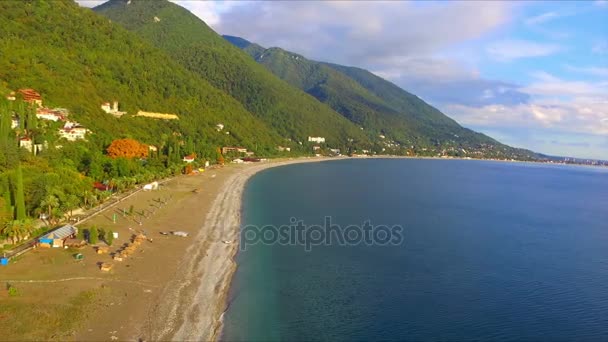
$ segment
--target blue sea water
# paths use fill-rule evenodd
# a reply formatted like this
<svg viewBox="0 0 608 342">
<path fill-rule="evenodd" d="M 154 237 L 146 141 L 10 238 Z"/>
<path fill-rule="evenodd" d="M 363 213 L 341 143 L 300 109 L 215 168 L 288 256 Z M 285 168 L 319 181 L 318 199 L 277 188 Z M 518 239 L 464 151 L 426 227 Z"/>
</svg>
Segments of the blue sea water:
<svg viewBox="0 0 608 342">
<path fill-rule="evenodd" d="M 223 335 L 225 341 L 321 340 L 608 340 L 608 169 L 481 161 L 393 159 L 367 159 L 293 165 L 268 170 L 256 175 L 247 185 L 243 200 L 243 225 L 288 225 L 292 216 L 309 224 L 322 224 L 326 215 L 339 225 L 370 223 L 403 226 L 403 242 L 399 245 L 315 246 L 308 252 L 303 246 L 278 244 L 255 244 L 237 255 L 238 268 L 232 284 Z"/>
</svg>

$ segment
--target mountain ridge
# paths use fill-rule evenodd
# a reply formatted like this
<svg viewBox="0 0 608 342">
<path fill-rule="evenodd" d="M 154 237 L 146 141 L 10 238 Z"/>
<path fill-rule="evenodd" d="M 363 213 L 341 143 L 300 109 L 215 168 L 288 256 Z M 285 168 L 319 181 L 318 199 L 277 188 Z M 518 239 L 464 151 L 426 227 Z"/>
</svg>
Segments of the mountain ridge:
<svg viewBox="0 0 608 342">
<path fill-rule="evenodd" d="M 505 145 L 487 136 L 464 127 L 418 97 L 364 69 L 311 60 L 299 54 L 287 51 L 276 47 L 266 48 L 240 37 L 224 35 L 225 39 L 246 52 L 255 60 L 279 77 L 326 103 L 343 115 L 366 129 L 391 138 L 398 142 L 409 146 L 421 145 L 421 149 L 435 148 L 441 150 L 450 149 L 454 151 L 470 149 L 485 149 L 490 154 L 494 153 L 498 156 L 508 156 L 527 159 L 537 156 L 534 152 Z"/>
<path fill-rule="evenodd" d="M 132 0 L 128 2 L 120 0 L 112 0 L 92 9 L 97 13 L 107 17 L 114 23 L 121 25 L 170 55 L 184 67 L 202 77 L 219 89 L 224 91 L 240 102 L 251 112 L 286 138 L 296 141 L 304 141 L 309 136 L 325 136 L 330 144 L 345 148 L 351 141 L 369 146 L 369 138 L 353 124 L 334 111 L 328 106 L 280 79 L 250 59 L 246 53 L 227 42 L 197 17 L 185 9 L 168 1 L 144 1 Z"/>
</svg>

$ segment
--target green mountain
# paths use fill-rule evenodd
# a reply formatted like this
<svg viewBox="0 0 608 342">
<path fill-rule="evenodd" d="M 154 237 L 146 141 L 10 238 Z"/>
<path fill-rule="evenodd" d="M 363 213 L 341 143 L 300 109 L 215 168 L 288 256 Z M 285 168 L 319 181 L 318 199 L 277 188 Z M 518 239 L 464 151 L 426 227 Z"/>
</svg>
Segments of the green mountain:
<svg viewBox="0 0 608 342">
<path fill-rule="evenodd" d="M 423 149 L 435 152 L 446 150 L 458 155 L 469 155 L 472 151 L 482 152 L 484 156 L 493 156 L 527 158 L 535 156 L 532 152 L 508 147 L 484 135 L 465 128 L 416 96 L 381 78 L 363 69 L 309 60 L 303 56 L 277 48 L 264 48 L 259 45 L 238 37 L 224 36 L 226 40 L 248 53 L 251 57 L 276 75 L 290 84 L 303 90 L 329 106 L 376 137 L 381 135 L 403 146 L 414 147 L 416 153 L 421 153 Z"/>
<path fill-rule="evenodd" d="M 32 88 L 40 92 L 46 105 L 69 108 L 72 113 L 71 119 L 76 120 L 95 133 L 90 137 L 104 146 L 117 137 L 132 137 L 151 145 L 163 145 L 163 137 L 179 134 L 190 137 L 201 148 L 196 152 L 203 153 L 202 146 L 213 149 L 224 144 L 242 144 L 254 150 L 256 146 L 262 151 L 271 152 L 282 139 L 276 132 L 254 116 L 236 100 L 201 77 L 192 73 L 163 52 L 121 27 L 71 1 L 4 1 L 0 2 L 0 26 L 2 30 L 0 37 L 0 82 L 7 89 Z M 140 110 L 152 112 L 176 113 L 181 119 L 173 121 L 159 121 L 126 115 L 119 119 L 104 113 L 100 108 L 101 102 L 119 100 L 121 109 L 133 114 Z M 214 126 L 222 122 L 231 134 L 216 131 Z"/>
<path fill-rule="evenodd" d="M 330 146 L 345 147 L 354 139 L 354 144 L 369 145 L 369 139 L 359 128 L 326 105 L 288 83 L 281 80 L 254 61 L 245 53 L 226 41 L 211 29 L 201 20 L 185 9 L 166 0 L 151 1 L 133 0 L 111 0 L 93 9 L 94 11 L 109 18 L 114 23 L 121 25 L 167 53 L 183 66 L 205 79 L 215 87 L 224 91 L 240 102 L 251 112 L 286 138 L 296 141 L 304 141 L 309 136 L 325 136 Z"/>
</svg>

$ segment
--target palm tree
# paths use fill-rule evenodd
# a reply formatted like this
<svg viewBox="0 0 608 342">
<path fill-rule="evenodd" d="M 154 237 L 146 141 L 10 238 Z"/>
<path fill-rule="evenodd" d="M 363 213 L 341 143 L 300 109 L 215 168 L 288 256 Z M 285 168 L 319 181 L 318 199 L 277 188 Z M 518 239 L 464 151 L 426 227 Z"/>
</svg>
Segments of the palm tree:
<svg viewBox="0 0 608 342">
<path fill-rule="evenodd" d="M 47 218 L 50 222 L 53 216 L 53 209 L 59 207 L 59 199 L 55 196 L 51 194 L 49 194 L 41 201 L 40 205 L 41 207 L 46 209 Z"/>
<path fill-rule="evenodd" d="M 12 241 L 13 245 L 17 244 L 19 242 L 28 238 L 30 234 L 33 229 L 33 226 L 29 220 L 14 220 L 5 224 L 5 225 L 2 229 L 2 233 L 8 237 Z"/>
<path fill-rule="evenodd" d="M 83 195 L 83 202 L 86 208 L 87 207 L 93 207 L 97 202 L 97 198 L 93 192 L 86 190 Z"/>
</svg>

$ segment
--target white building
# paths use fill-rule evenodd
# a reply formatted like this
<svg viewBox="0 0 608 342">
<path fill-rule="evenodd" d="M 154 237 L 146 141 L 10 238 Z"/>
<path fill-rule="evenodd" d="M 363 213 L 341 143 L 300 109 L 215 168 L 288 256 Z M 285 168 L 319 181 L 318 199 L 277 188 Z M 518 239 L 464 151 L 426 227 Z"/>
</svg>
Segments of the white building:
<svg viewBox="0 0 608 342">
<path fill-rule="evenodd" d="M 38 108 L 36 111 L 36 116 L 38 119 L 56 122 L 59 121 L 65 120 L 65 116 L 60 112 L 55 110 L 53 110 L 46 108 Z"/>
<path fill-rule="evenodd" d="M 74 127 L 65 128 L 65 127 L 59 130 L 59 137 L 64 138 L 69 141 L 83 140 L 86 138 L 86 134 L 90 133 L 91 132 L 87 129 L 83 127 L 79 126 L 72 126 Z"/>
<path fill-rule="evenodd" d="M 111 107 L 109 102 L 102 103 L 101 108 L 105 113 L 113 115 L 117 117 L 121 117 L 122 115 L 126 114 L 126 112 L 122 112 L 118 110 L 118 102 L 114 100 Z"/>
<path fill-rule="evenodd" d="M 291 150 L 291 148 L 290 147 L 278 146 L 277 149 L 279 152 L 285 152 L 283 151 L 290 152 Z"/>
<path fill-rule="evenodd" d="M 323 137 L 313 137 L 309 136 L 308 138 L 308 142 L 323 143 L 325 143 L 325 138 Z"/>
<path fill-rule="evenodd" d="M 223 130 L 225 126 L 221 123 L 219 123 L 216 125 L 216 129 L 218 132 Z"/>
<path fill-rule="evenodd" d="M 19 140 L 19 146 L 23 148 L 24 148 L 30 152 L 32 152 L 34 147 L 32 139 L 25 137 L 20 139 Z"/>
<path fill-rule="evenodd" d="M 20 123 L 19 118 L 15 117 L 12 117 L 11 122 L 11 129 L 14 129 L 19 127 Z"/>
</svg>

